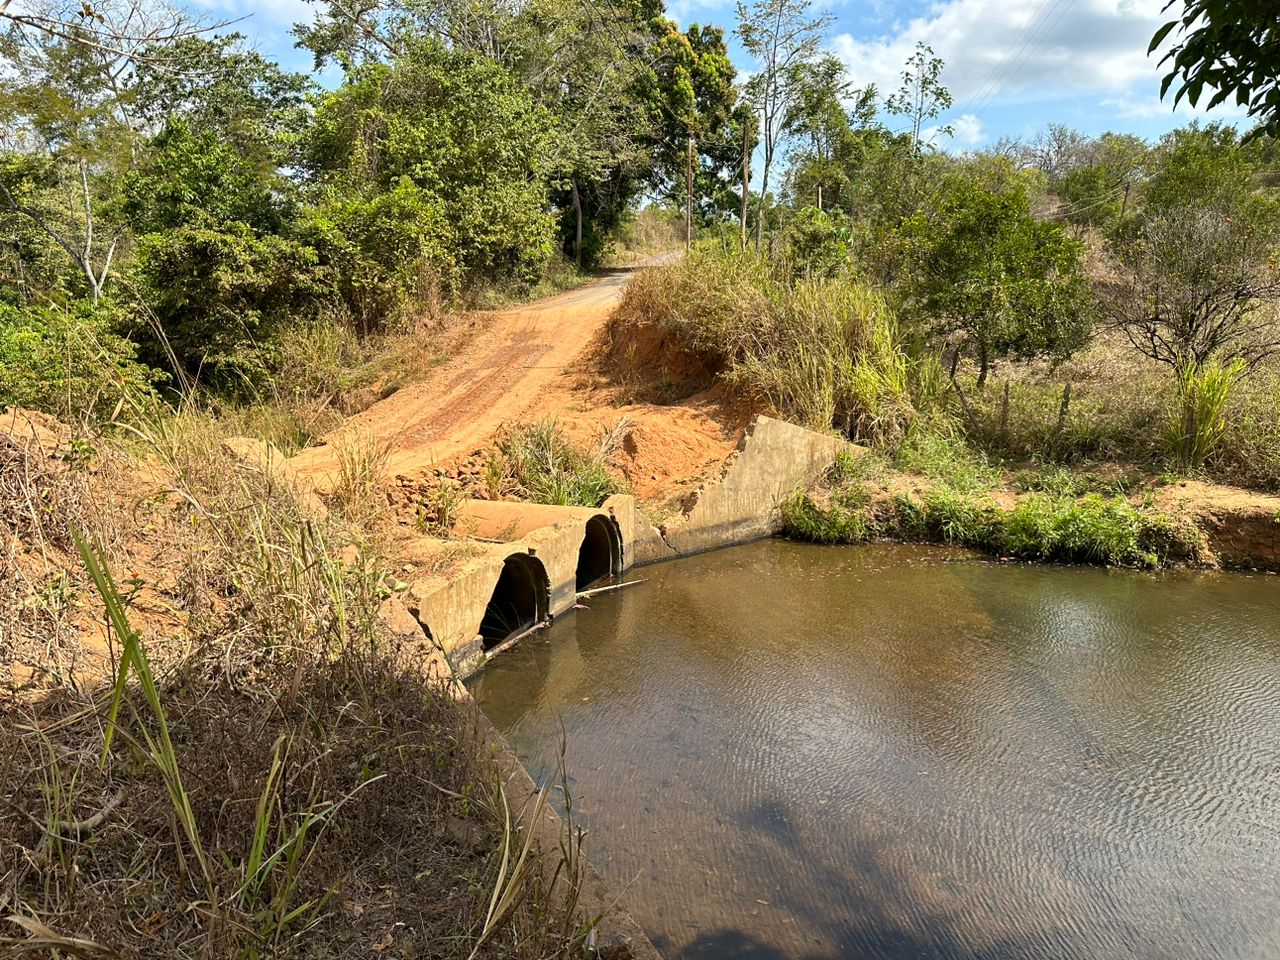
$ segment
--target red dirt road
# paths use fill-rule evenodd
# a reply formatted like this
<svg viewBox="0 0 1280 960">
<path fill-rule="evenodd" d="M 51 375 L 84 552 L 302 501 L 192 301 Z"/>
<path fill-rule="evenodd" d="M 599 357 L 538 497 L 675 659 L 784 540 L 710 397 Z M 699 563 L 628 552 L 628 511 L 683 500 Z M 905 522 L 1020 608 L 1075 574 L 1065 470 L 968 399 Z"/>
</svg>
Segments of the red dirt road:
<svg viewBox="0 0 1280 960">
<path fill-rule="evenodd" d="M 620 298 L 631 271 L 619 269 L 587 285 L 539 302 L 493 314 L 490 323 L 461 351 L 425 381 L 410 385 L 353 417 L 317 445 L 303 450 L 289 464 L 321 490 L 329 488 L 340 467 L 340 451 L 347 445 L 371 436 L 388 448 L 386 475 L 412 477 L 489 445 L 503 425 L 556 415 L 576 438 L 587 441 L 625 415 L 633 425 L 634 440 L 619 466 L 642 495 L 654 493 L 674 481 L 694 479 L 732 450 L 736 425 L 725 422 L 714 401 L 666 407 L 615 402 L 599 385 L 584 384 L 585 361 Z"/>
</svg>

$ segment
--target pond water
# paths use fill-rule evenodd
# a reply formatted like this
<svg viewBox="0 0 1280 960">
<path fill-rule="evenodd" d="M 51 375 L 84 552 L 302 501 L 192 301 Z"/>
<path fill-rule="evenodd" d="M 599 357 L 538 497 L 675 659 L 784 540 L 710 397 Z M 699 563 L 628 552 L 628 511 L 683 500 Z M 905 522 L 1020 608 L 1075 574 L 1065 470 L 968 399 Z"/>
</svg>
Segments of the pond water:
<svg viewBox="0 0 1280 960">
<path fill-rule="evenodd" d="M 490 662 L 472 690 L 540 782 L 553 773 L 564 726 L 575 813 L 588 830 L 588 853 L 665 955 L 674 958 L 1258 958 L 1280 958 L 1280 577 L 1143 573 L 998 564 L 936 549 L 885 545 L 840 549 L 768 540 L 634 571 L 648 582 L 599 596 Z"/>
</svg>

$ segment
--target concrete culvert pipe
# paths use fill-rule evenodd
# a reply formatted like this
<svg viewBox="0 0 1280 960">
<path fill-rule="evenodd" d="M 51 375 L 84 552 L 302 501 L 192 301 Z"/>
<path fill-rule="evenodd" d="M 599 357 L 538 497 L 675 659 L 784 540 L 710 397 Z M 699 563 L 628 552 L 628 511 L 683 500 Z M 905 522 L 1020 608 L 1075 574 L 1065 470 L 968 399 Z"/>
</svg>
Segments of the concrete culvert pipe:
<svg viewBox="0 0 1280 960">
<path fill-rule="evenodd" d="M 549 580 L 541 561 L 527 553 L 518 553 L 507 557 L 484 614 L 479 630 L 484 649 L 488 650 L 517 634 L 525 631 L 547 618 L 550 587 Z"/>
<path fill-rule="evenodd" d="M 590 518 L 585 525 L 584 537 L 579 550 L 576 574 L 576 590 L 584 590 L 597 583 L 621 572 L 622 565 L 621 539 L 615 524 L 608 518 L 598 515 Z"/>
</svg>

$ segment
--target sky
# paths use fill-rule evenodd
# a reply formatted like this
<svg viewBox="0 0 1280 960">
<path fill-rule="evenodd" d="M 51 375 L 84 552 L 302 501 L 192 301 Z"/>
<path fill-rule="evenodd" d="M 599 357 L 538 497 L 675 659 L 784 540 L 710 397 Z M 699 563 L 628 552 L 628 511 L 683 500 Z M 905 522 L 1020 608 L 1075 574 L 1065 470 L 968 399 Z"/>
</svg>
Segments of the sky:
<svg viewBox="0 0 1280 960">
<path fill-rule="evenodd" d="M 1051 122 L 1060 122 L 1091 135 L 1111 131 L 1135 133 L 1151 140 L 1203 113 L 1184 104 L 1175 111 L 1170 100 L 1160 101 L 1160 53 L 1146 56 L 1151 36 L 1167 18 L 1161 14 L 1164 0 L 815 0 L 834 20 L 824 46 L 845 63 L 855 87 L 875 83 L 883 96 L 898 88 L 903 65 L 918 41 L 928 44 L 946 63 L 941 79 L 954 96 L 954 106 L 937 123 L 952 125 L 953 136 L 936 135 L 934 146 L 949 150 L 983 149 L 1005 135 L 1028 140 Z M 309 70 L 309 56 L 293 48 L 289 28 L 294 22 L 310 18 L 313 8 L 303 0 L 187 0 L 189 5 L 216 19 L 247 18 L 236 25 L 262 51 L 292 69 Z M 735 14 L 735 0 L 667 0 L 669 14 L 683 26 L 696 22 L 724 26 L 731 32 Z M 739 70 L 750 71 L 751 62 L 734 39 L 730 48 Z M 1208 116 L 1238 123 L 1243 113 L 1225 105 Z"/>
</svg>

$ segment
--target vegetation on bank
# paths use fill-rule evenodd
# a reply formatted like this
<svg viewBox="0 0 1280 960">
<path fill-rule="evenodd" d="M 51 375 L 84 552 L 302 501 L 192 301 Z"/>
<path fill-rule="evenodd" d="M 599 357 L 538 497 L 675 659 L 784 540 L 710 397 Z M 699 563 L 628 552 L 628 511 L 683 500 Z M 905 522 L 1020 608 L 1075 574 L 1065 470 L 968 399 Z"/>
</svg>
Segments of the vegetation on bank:
<svg viewBox="0 0 1280 960">
<path fill-rule="evenodd" d="M 500 777 L 446 677 L 423 671 L 425 640 L 391 630 L 379 610 L 403 587 L 383 568 L 379 529 L 354 479 L 324 513 L 308 512 L 268 468 L 234 457 L 220 428 L 198 413 L 143 415 L 131 411 L 129 441 L 78 441 L 51 422 L 36 420 L 34 439 L 18 428 L 0 438 L 0 630 L 5 635 L 0 761 L 6 803 L 0 813 L 0 865 L 9 898 L 0 949 L 137 957 L 370 955 L 388 951 L 426 957 L 539 957 L 580 955 L 586 932 L 573 917 L 580 838 L 566 834 L 557 893 L 528 856 Z M 93 629 L 105 602 L 110 634 Z"/>
<path fill-rule="evenodd" d="M 923 482 L 899 471 L 873 453 L 843 454 L 812 491 L 797 491 L 780 505 L 786 535 L 821 543 L 857 543 L 880 539 L 938 542 L 968 547 L 1002 557 L 1036 561 L 1155 568 L 1178 562 L 1195 562 L 1201 555 L 1202 535 L 1193 527 L 1167 517 L 1149 503 L 1134 502 L 1122 492 L 1085 491 L 1079 474 L 1058 472 L 1020 477 L 1019 484 L 1036 489 L 1003 499 L 1003 477 L 975 476 L 970 461 L 950 462 Z"/>
</svg>

